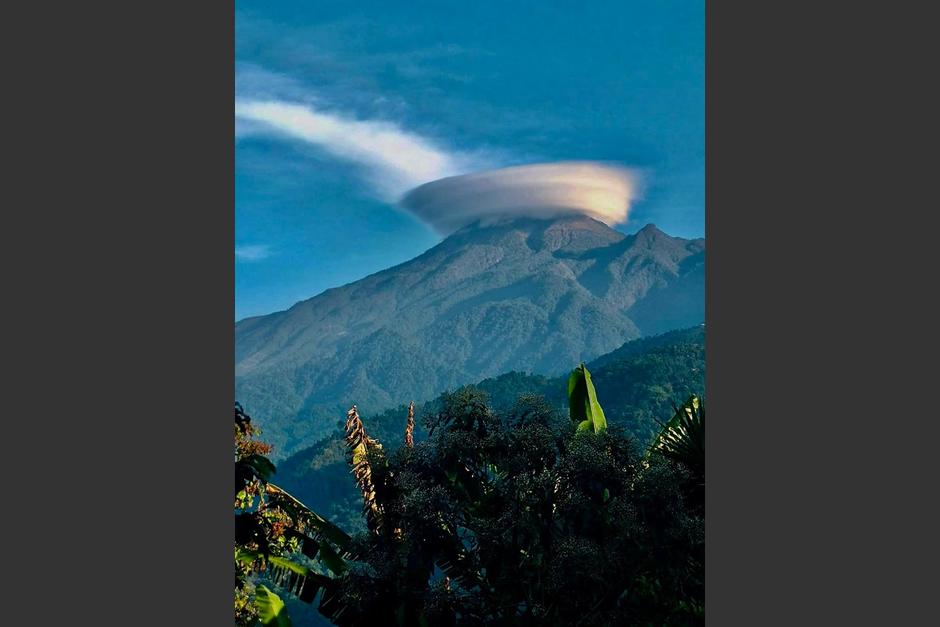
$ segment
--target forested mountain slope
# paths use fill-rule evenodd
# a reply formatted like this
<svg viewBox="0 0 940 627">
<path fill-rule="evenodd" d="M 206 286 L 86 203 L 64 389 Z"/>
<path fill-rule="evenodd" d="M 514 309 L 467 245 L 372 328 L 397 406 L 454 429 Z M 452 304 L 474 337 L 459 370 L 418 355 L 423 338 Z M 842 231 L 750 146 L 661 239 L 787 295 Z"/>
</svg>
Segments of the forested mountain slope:
<svg viewBox="0 0 940 627">
<path fill-rule="evenodd" d="M 546 220 L 524 218 L 467 226 L 411 261 L 317 295 L 281 312 L 236 323 L 236 396 L 257 419 L 275 448 L 273 458 L 280 458 L 329 433 L 348 406 L 356 402 L 364 413 L 372 413 L 415 399 L 424 402 L 445 390 L 514 370 L 554 376 L 640 337 L 704 322 L 704 241 L 671 237 L 650 224 L 629 237 L 584 215 Z"/>
</svg>

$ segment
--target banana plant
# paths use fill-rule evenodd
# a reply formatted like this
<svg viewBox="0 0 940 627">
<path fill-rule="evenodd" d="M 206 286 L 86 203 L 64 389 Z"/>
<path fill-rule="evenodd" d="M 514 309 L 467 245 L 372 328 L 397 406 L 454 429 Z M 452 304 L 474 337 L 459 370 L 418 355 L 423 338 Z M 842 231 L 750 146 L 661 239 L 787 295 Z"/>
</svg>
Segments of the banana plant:
<svg viewBox="0 0 940 627">
<path fill-rule="evenodd" d="M 273 592 L 264 585 L 258 585 L 255 591 L 255 598 L 254 602 L 258 612 L 258 618 L 261 625 L 276 627 L 291 627 L 292 623 L 285 608 L 284 602 Z"/>
<path fill-rule="evenodd" d="M 606 418 L 597 397 L 590 373 L 582 362 L 578 367 L 573 370 L 568 381 L 568 391 L 570 414 L 572 421 L 576 423 L 578 432 L 592 430 L 595 434 L 605 431 L 607 427 Z"/>
<path fill-rule="evenodd" d="M 281 590 L 307 603 L 313 603 L 319 594 L 321 605 L 329 601 L 338 586 L 339 578 L 349 569 L 346 560 L 353 559 L 351 537 L 334 524 L 310 509 L 283 489 L 269 481 L 277 470 L 264 454 L 271 448 L 252 437 L 258 433 L 240 405 L 235 405 L 236 446 L 235 549 L 236 573 L 236 591 L 247 591 L 248 576 L 263 575 Z M 258 617 L 263 625 L 285 626 L 291 624 L 283 603 L 275 593 L 260 584 L 255 587 L 254 604 Z M 305 557 L 322 568 L 316 570 L 303 564 Z M 328 577 L 324 568 L 334 576 Z"/>
</svg>

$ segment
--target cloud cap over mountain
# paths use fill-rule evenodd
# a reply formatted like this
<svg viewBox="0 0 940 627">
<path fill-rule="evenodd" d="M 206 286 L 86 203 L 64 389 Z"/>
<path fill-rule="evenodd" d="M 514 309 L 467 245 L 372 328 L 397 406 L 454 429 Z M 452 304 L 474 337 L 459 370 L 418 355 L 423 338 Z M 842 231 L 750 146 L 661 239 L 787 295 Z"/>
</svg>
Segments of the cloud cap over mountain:
<svg viewBox="0 0 940 627">
<path fill-rule="evenodd" d="M 571 213 L 581 213 L 611 225 L 626 222 L 631 202 L 639 196 L 641 178 L 637 171 L 608 163 L 585 161 L 573 161 L 525 165 L 444 178 L 419 186 L 406 194 L 399 204 L 441 233 L 446 235 L 480 219 L 523 216 L 545 218 Z"/>
</svg>

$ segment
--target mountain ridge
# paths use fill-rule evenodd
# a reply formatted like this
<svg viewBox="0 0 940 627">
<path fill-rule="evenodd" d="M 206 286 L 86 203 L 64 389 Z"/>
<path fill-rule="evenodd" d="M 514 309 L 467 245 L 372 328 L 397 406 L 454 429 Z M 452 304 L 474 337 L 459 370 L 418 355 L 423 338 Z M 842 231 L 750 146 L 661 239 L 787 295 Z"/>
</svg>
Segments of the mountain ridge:
<svg viewBox="0 0 940 627">
<path fill-rule="evenodd" d="M 449 388 L 515 369 L 551 375 L 610 351 L 632 339 L 704 321 L 704 239 L 675 238 L 650 225 L 629 236 L 589 217 L 569 215 L 550 219 L 523 218 L 481 221 L 464 227 L 415 258 L 340 287 L 331 288 L 284 311 L 236 322 L 236 392 L 257 415 L 270 416 L 265 426 L 273 441 L 289 450 L 323 432 L 321 415 L 353 402 L 379 409 L 411 398 L 426 400 Z"/>
</svg>

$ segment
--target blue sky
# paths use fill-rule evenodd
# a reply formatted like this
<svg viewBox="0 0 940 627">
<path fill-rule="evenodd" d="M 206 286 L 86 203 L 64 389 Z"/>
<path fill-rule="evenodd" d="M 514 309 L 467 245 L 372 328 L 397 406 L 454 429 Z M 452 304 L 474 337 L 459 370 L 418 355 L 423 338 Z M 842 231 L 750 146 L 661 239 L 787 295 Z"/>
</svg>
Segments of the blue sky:
<svg viewBox="0 0 940 627">
<path fill-rule="evenodd" d="M 545 2 L 292 2 L 281 1 L 236 3 L 236 251 L 236 319 L 282 310 L 303 299 L 416 256 L 439 241 L 440 236 L 394 203 L 409 187 L 443 176 L 502 166 L 558 160 L 611 160 L 642 171 L 645 182 L 642 197 L 632 205 L 628 221 L 616 227 L 629 234 L 651 221 L 670 234 L 689 237 L 704 236 L 704 2 L 696 1 Z"/>
</svg>

